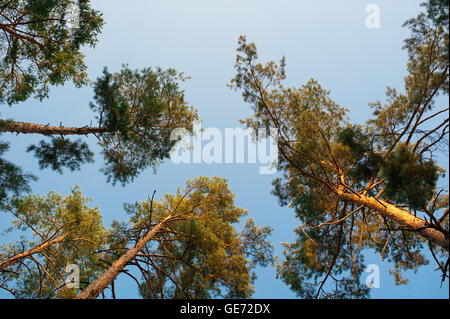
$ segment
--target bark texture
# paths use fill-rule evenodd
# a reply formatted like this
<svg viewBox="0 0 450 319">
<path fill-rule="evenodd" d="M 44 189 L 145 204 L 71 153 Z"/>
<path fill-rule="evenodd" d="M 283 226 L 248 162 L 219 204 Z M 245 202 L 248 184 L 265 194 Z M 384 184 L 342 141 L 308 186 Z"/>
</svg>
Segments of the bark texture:
<svg viewBox="0 0 450 319">
<path fill-rule="evenodd" d="M 139 252 L 143 249 L 145 245 L 157 235 L 161 230 L 173 217 L 169 216 L 149 231 L 145 236 L 141 238 L 135 246 L 131 248 L 117 260 L 96 280 L 93 282 L 76 297 L 76 299 L 95 299 L 109 286 L 125 267 L 128 263 L 134 259 Z"/>
<path fill-rule="evenodd" d="M 5 260 L 0 262 L 0 271 L 28 257 L 41 252 L 45 250 L 47 248 L 51 246 L 62 242 L 67 236 L 68 235 L 64 235 L 52 240 L 48 241 L 40 245 L 39 245 L 32 249 L 16 255 L 9 258 Z"/>
<path fill-rule="evenodd" d="M 401 226 L 406 227 L 411 230 L 416 231 L 425 238 L 438 245 L 448 251 L 449 251 L 449 238 L 445 236 L 442 232 L 434 228 L 431 228 L 429 224 L 424 220 L 415 216 L 407 211 L 406 211 L 386 202 L 371 197 L 349 193 L 347 193 L 338 189 L 337 194 L 341 199 L 376 210 L 380 214 L 396 222 Z"/>
<path fill-rule="evenodd" d="M 91 127 L 87 126 L 78 128 L 79 127 L 61 127 L 30 123 L 18 122 L 12 121 L 0 120 L 0 132 L 8 132 L 20 134 L 30 134 L 53 135 L 86 135 L 90 134 L 106 132 L 106 129 L 101 127 Z"/>
</svg>

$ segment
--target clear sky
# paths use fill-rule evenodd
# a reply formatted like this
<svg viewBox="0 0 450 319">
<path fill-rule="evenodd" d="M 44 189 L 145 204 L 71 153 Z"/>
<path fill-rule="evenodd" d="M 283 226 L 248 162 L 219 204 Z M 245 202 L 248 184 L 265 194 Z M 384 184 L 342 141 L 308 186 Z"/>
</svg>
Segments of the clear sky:
<svg viewBox="0 0 450 319">
<path fill-rule="evenodd" d="M 124 62 L 135 68 L 153 66 L 172 67 L 193 78 L 183 84 L 187 100 L 198 109 L 204 127 L 229 128 L 241 127 L 237 120 L 250 116 L 250 106 L 242 101 L 240 94 L 225 87 L 234 74 L 235 51 L 239 35 L 246 35 L 248 40 L 256 43 L 262 61 L 277 60 L 284 55 L 287 59 L 287 85 L 300 86 L 313 77 L 329 90 L 337 103 L 349 109 L 352 122 L 364 122 L 370 114 L 367 104 L 383 97 L 387 85 L 402 89 L 407 54 L 400 48 L 409 31 L 402 27 L 404 21 L 418 14 L 420 0 L 348 0 L 344 1 L 326 0 L 307 1 L 281 0 L 277 1 L 257 0 L 127 0 L 92 0 L 93 7 L 103 12 L 106 23 L 98 45 L 95 49 L 85 49 L 90 78 L 96 79 L 106 65 L 110 71 L 118 71 Z M 231 190 L 235 193 L 237 206 L 247 209 L 258 225 L 270 225 L 275 229 L 272 238 L 277 254 L 281 255 L 281 242 L 292 242 L 295 238 L 293 229 L 299 225 L 292 209 L 280 207 L 271 192 L 271 181 L 277 175 L 259 175 L 257 164 L 190 164 L 176 165 L 167 161 L 160 166 L 156 175 L 150 170 L 145 172 L 133 183 L 125 187 L 106 184 L 104 175 L 98 171 L 103 162 L 101 155 L 97 155 L 95 164 L 85 165 L 80 172 L 61 175 L 47 170 L 39 172 L 37 161 L 23 150 L 40 137 L 2 135 L 2 139 L 11 140 L 11 150 L 6 157 L 41 178 L 33 186 L 33 192 L 41 194 L 53 190 L 63 194 L 69 193 L 72 186 L 79 185 L 85 196 L 94 198 L 92 205 L 100 206 L 106 226 L 113 221 L 126 219 L 122 204 L 146 199 L 155 189 L 158 195 L 175 192 L 179 185 L 184 186 L 185 180 L 197 176 L 221 176 L 228 179 Z M 91 88 L 76 89 L 71 85 L 51 89 L 51 98 L 42 103 L 32 100 L 14 107 L 1 106 L 2 117 L 45 124 L 73 126 L 86 126 L 93 117 L 89 107 L 93 94 Z M 368 262 L 381 266 L 381 287 L 372 291 L 372 298 L 449 298 L 448 282 L 440 289 L 440 277 L 433 264 L 408 275 L 411 280 L 407 286 L 396 287 L 388 271 L 393 266 L 381 262 L 379 256 L 368 255 Z M 280 281 L 275 279 L 274 268 L 257 269 L 256 298 L 295 298 L 294 294 Z M 368 4 L 377 4 L 380 9 L 380 29 L 370 29 L 365 26 L 366 15 L 365 9 Z M 118 297 L 130 298 L 137 297 L 136 286 L 121 278 L 122 289 L 118 289 Z M 95 139 L 90 138 L 91 145 L 96 151 Z M 7 220 L 0 216 L 0 224 Z M 0 291 L 0 297 L 7 296 Z"/>
</svg>

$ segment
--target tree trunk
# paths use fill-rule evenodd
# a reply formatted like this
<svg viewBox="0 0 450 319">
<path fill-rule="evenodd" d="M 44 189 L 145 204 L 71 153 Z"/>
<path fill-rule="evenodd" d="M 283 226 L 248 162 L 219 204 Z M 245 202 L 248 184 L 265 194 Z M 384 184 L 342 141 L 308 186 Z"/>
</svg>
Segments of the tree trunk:
<svg viewBox="0 0 450 319">
<path fill-rule="evenodd" d="M 9 132 L 13 133 L 51 135 L 86 135 L 90 134 L 106 132 L 107 130 L 101 127 L 83 127 L 79 128 L 75 127 L 61 127 L 45 125 L 29 123 L 19 122 L 12 121 L 0 120 L 0 132 Z"/>
<path fill-rule="evenodd" d="M 173 218 L 173 216 L 169 216 L 158 224 L 148 232 L 145 236 L 141 238 L 135 246 L 131 248 L 110 266 L 98 279 L 93 282 L 76 297 L 76 299 L 96 299 L 115 279 L 130 261 L 132 261 L 136 256 L 144 247 L 150 240 L 154 239 L 155 235 Z"/>
<path fill-rule="evenodd" d="M 0 263 L 0 271 L 28 257 L 41 252 L 45 250 L 47 248 L 55 244 L 61 243 L 67 236 L 67 234 L 61 236 L 56 239 L 49 241 L 37 246 L 34 248 L 9 258 L 1 262 Z"/>
<path fill-rule="evenodd" d="M 396 221 L 399 225 L 404 226 L 411 230 L 416 231 L 422 236 L 448 251 L 449 251 L 449 238 L 447 237 L 441 232 L 433 228 L 430 228 L 428 223 L 424 220 L 415 216 L 407 211 L 406 211 L 386 202 L 370 197 L 362 195 L 358 195 L 350 193 L 346 193 L 339 189 L 337 192 L 338 197 L 344 200 L 376 210 L 377 212 L 391 220 Z"/>
</svg>

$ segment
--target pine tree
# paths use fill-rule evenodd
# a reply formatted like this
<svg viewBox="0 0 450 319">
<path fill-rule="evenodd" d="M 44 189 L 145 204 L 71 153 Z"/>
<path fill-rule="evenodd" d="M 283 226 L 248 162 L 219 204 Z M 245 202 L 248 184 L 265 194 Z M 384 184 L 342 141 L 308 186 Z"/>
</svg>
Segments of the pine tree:
<svg viewBox="0 0 450 319">
<path fill-rule="evenodd" d="M 125 184 L 130 182 L 146 168 L 155 168 L 165 159 L 176 141 L 171 140 L 171 130 L 181 127 L 191 130 L 193 121 L 198 118 L 197 111 L 186 102 L 180 84 L 187 77 L 173 69 L 149 68 L 133 71 L 125 64 L 120 72 L 112 74 L 105 68 L 103 75 L 93 83 L 93 100 L 90 105 L 96 116 L 97 126 L 72 127 L 56 126 L 48 124 L 26 123 L 9 119 L 0 119 L 0 133 L 37 134 L 48 137 L 39 143 L 28 147 L 26 151 L 34 153 L 42 169 L 49 168 L 62 173 L 64 168 L 79 170 L 84 163 L 93 162 L 94 155 L 83 138 L 90 135 L 97 137 L 105 162 L 102 172 L 106 175 L 108 182 Z M 13 106 L 32 97 L 42 100 L 48 97 L 49 88 L 70 81 L 79 87 L 89 83 L 83 56 L 80 50 L 84 45 L 95 46 L 103 24 L 101 14 L 90 7 L 89 0 L 63 0 L 51 1 L 17 0 L 9 1 L 1 0 L 0 5 L 0 46 L 1 50 L 0 75 L 0 102 Z M 5 159 L 0 158 L 0 201 L 10 194 L 27 189 L 31 175 L 26 174 Z M 73 6 L 78 8 L 76 27 L 70 23 L 70 10 Z M 7 150 L 7 143 L 1 143 L 0 156 Z M 86 123 L 92 123 L 92 119 L 86 119 Z M 8 176 L 8 183 L 3 175 Z"/>
<path fill-rule="evenodd" d="M 211 298 L 215 297 L 248 298 L 254 293 L 253 283 L 256 277 L 253 270 L 256 265 L 266 266 L 273 262 L 273 246 L 267 241 L 272 231 L 269 227 L 258 227 L 251 218 L 246 221 L 241 231 L 236 231 L 236 226 L 248 212 L 234 205 L 234 196 L 224 179 L 217 177 L 199 177 L 186 183 L 184 190 L 179 188 L 176 194 L 167 194 L 160 200 L 150 199 L 125 206 L 130 218 L 126 223 L 113 222 L 109 230 L 103 226 L 99 209 L 87 206 L 90 199 L 84 198 L 77 186 L 66 198 L 54 192 L 44 196 L 32 195 L 11 200 L 7 210 L 14 218 L 12 231 L 22 233 L 27 239 L 1 246 L 0 261 L 0 288 L 8 291 L 17 298 L 96 298 L 107 293 L 106 288 L 110 288 L 113 299 L 122 288 L 114 283 L 119 275 L 126 275 L 136 281 L 139 294 L 144 298 Z M 79 287 L 69 287 L 66 271 L 68 265 L 76 265 L 79 269 Z M 133 268 L 142 276 L 138 279 Z"/>
<path fill-rule="evenodd" d="M 253 106 L 254 116 L 243 122 L 250 127 L 276 128 L 280 157 L 278 165 L 284 176 L 273 181 L 274 193 L 279 199 L 281 205 L 292 207 L 302 224 L 296 231 L 298 238 L 294 243 L 286 245 L 285 260 L 278 268 L 278 276 L 302 298 L 341 298 L 348 297 L 363 298 L 369 296 L 369 289 L 359 280 L 365 268 L 363 250 L 372 249 L 395 265 L 394 275 L 398 283 L 402 283 L 401 270 L 415 269 L 428 262 L 423 254 L 423 246 L 428 245 L 444 279 L 448 278 L 449 266 L 448 186 L 439 188 L 438 181 L 444 172 L 438 165 L 437 151 L 448 152 L 448 107 L 435 103 L 438 94 L 448 96 L 449 73 L 448 36 L 448 0 L 434 0 L 423 4 L 425 12 L 405 23 L 411 30 L 411 37 L 405 41 L 404 47 L 409 55 L 404 93 L 399 93 L 390 87 L 387 91 L 387 102 L 371 103 L 375 115 L 364 125 L 354 125 L 348 119 L 347 110 L 330 99 L 330 93 L 313 79 L 299 88 L 287 88 L 282 85 L 285 78 L 285 58 L 279 63 L 270 62 L 264 65 L 258 62 L 256 45 L 241 37 L 238 44 L 236 66 L 237 74 L 229 86 L 242 92 L 244 100 Z"/>
</svg>

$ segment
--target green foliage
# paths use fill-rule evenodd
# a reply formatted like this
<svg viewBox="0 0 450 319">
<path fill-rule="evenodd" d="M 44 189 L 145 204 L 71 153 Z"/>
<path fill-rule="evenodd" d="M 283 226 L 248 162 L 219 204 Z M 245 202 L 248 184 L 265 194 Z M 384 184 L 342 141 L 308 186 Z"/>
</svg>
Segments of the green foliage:
<svg viewBox="0 0 450 319">
<path fill-rule="evenodd" d="M 22 169 L 10 162 L 1 157 L 0 158 L 0 209 L 3 209 L 3 206 L 11 194 L 17 196 L 22 193 L 30 191 L 29 181 L 37 180 L 35 176 L 29 174 L 25 174 Z M 7 143 L 0 142 L 0 157 L 8 150 L 9 146 Z"/>
<path fill-rule="evenodd" d="M 252 283 L 255 278 L 252 268 L 257 265 L 267 266 L 272 260 L 273 247 L 266 241 L 272 230 L 268 227 L 258 228 L 252 219 L 246 221 L 241 232 L 235 231 L 235 226 L 248 212 L 234 205 L 234 195 L 229 189 L 225 179 L 217 177 L 200 177 L 188 182 L 184 191 L 179 190 L 175 195 L 165 195 L 164 199 L 157 202 L 146 201 L 126 206 L 131 217 L 130 221 L 134 229 L 141 229 L 150 223 L 150 214 L 153 223 L 157 223 L 173 212 L 180 220 L 171 223 L 167 232 L 159 235 L 158 239 L 149 243 L 137 261 L 141 270 L 145 269 L 140 284 L 140 293 L 145 298 L 210 298 L 214 297 L 241 298 L 250 297 L 254 291 Z M 116 222 L 112 237 L 118 239 L 122 239 L 114 249 L 125 249 L 123 242 L 125 226 Z"/>
<path fill-rule="evenodd" d="M 186 103 L 180 83 L 187 78 L 173 69 L 166 70 L 146 68 L 142 70 L 131 70 L 125 65 L 120 72 L 112 74 L 105 67 L 104 74 L 94 84 L 94 101 L 90 107 L 96 112 L 99 126 L 90 130 L 85 134 L 96 134 L 106 163 L 102 170 L 107 177 L 108 182 L 125 184 L 131 182 L 145 169 L 149 167 L 155 169 L 165 159 L 169 157 L 170 151 L 176 142 L 170 139 L 171 132 L 176 128 L 192 129 L 192 122 L 198 118 L 196 110 Z M 101 14 L 91 8 L 89 0 L 51 0 L 45 1 L 23 0 L 1 1 L 0 10 L 0 47 L 5 56 L 0 56 L 0 102 L 6 102 L 11 105 L 25 100 L 32 96 L 42 99 L 48 95 L 49 86 L 62 84 L 69 80 L 80 86 L 88 83 L 84 56 L 80 51 L 83 45 L 95 45 L 103 24 Z M 80 140 L 70 141 L 59 137 L 52 139 L 51 143 L 43 141 L 28 148 L 28 152 L 34 152 L 41 168 L 50 168 L 61 173 L 64 166 L 73 171 L 79 170 L 82 164 L 92 162 L 93 155 L 85 142 Z M 69 21 L 72 17 L 69 11 L 74 6 L 78 7 L 78 25 L 74 26 Z M 50 130 L 42 134 L 54 136 L 66 135 L 60 131 L 56 132 Z M 67 134 L 83 134 L 72 127 Z"/>
<path fill-rule="evenodd" d="M 89 149 L 88 145 L 80 139 L 75 141 L 71 141 L 62 137 L 52 138 L 51 144 L 44 141 L 41 141 L 38 146 L 32 145 L 27 148 L 27 152 L 35 152 L 35 156 L 39 159 L 39 164 L 41 169 L 49 167 L 62 174 L 62 167 L 68 167 L 71 171 L 80 170 L 82 164 L 90 162 L 93 162 L 93 154 Z"/>
<path fill-rule="evenodd" d="M 173 69 L 163 70 L 159 67 L 154 70 L 148 68 L 141 70 L 131 70 L 125 65 L 120 72 L 112 74 L 105 69 L 102 77 L 97 80 L 94 86 L 94 97 L 95 103 L 90 104 L 93 111 L 97 113 L 98 127 L 88 129 L 89 133 L 96 134 L 106 163 L 101 170 L 107 177 L 108 182 L 125 184 L 133 181 L 144 169 L 151 167 L 155 170 L 158 165 L 170 155 L 170 151 L 177 141 L 170 138 L 174 129 L 181 128 L 192 130 L 193 121 L 198 119 L 197 111 L 192 107 L 188 105 L 184 98 L 184 93 L 180 88 L 180 82 L 188 79 Z M 72 171 L 80 169 L 82 164 L 93 162 L 93 154 L 90 150 L 88 144 L 80 139 L 73 141 L 61 137 L 52 137 L 51 143 L 42 140 L 38 145 L 31 145 L 26 151 L 35 153 L 41 168 L 50 168 L 61 173 L 63 168 L 67 167 Z M 76 129 L 70 128 L 68 134 L 83 134 Z M 43 134 L 59 134 L 54 130 Z"/>
<path fill-rule="evenodd" d="M 15 222 L 15 226 L 19 229 L 23 231 L 32 226 L 41 233 L 51 234 L 55 230 L 69 235 L 68 240 L 76 240 L 81 238 L 85 240 L 82 244 L 77 246 L 77 251 L 72 252 L 75 254 L 83 255 L 83 247 L 90 249 L 91 245 L 88 241 L 97 243 L 101 243 L 104 230 L 101 220 L 101 216 L 98 208 L 91 208 L 86 205 L 92 200 L 83 196 L 78 186 L 74 187 L 69 195 L 65 197 L 52 191 L 43 196 L 39 195 L 28 195 L 23 198 L 17 198 L 12 201 L 13 207 L 16 212 L 16 216 L 20 216 L 24 219 Z"/>
<path fill-rule="evenodd" d="M 123 138 L 127 138 L 128 128 L 130 125 L 130 119 L 129 106 L 120 91 L 120 85 L 111 72 L 110 74 L 106 67 L 103 72 L 103 77 L 98 78 L 94 88 L 95 93 L 94 97 L 96 104 L 92 103 L 90 104 L 92 109 L 99 114 L 97 118 L 99 121 L 99 125 L 104 127 L 111 131 L 119 131 Z"/>
<path fill-rule="evenodd" d="M 283 177 L 275 179 L 273 192 L 279 199 L 281 205 L 293 207 L 299 220 L 306 224 L 316 225 L 337 216 L 336 200 L 323 181 L 330 181 L 335 179 L 334 167 L 345 161 L 354 163 L 362 158 L 371 145 L 362 133 L 355 134 L 354 130 L 347 130 L 346 116 L 347 110 L 334 102 L 330 97 L 330 92 L 326 90 L 315 80 L 311 80 L 299 88 L 285 88 L 282 83 L 285 77 L 285 62 L 283 58 L 279 65 L 271 62 L 264 65 L 256 61 L 257 56 L 256 47 L 253 43 L 247 43 L 245 37 L 240 37 L 236 65 L 237 74 L 231 83 L 231 87 L 242 91 L 243 99 L 250 103 L 254 112 L 253 118 L 243 121 L 250 127 L 276 127 L 279 133 L 278 142 L 281 155 L 277 166 L 283 170 Z M 342 233 L 337 231 L 338 227 L 333 228 L 308 230 L 306 234 L 302 228 L 297 229 L 298 239 L 294 244 L 286 244 L 285 259 L 278 267 L 278 276 L 296 292 L 300 298 L 315 298 L 322 279 L 328 278 L 327 273 L 330 268 L 332 278 L 339 278 L 331 293 L 326 294 L 321 290 L 319 296 L 327 298 L 354 297 L 363 298 L 368 296 L 369 290 L 358 280 L 363 270 L 363 259 L 357 253 L 352 257 L 351 251 L 354 241 L 344 240 Z M 341 157 L 338 153 L 343 152 L 347 154 Z M 337 253 L 336 246 L 342 247 Z M 342 142 L 352 146 L 343 146 Z M 346 228 L 352 227 L 347 223 Z M 338 149 L 346 147 L 344 151 Z"/>
<path fill-rule="evenodd" d="M 354 168 L 348 171 L 348 175 L 358 181 L 369 181 L 371 177 L 375 175 L 379 169 L 382 161 L 382 157 L 378 154 L 373 153 L 371 152 L 365 157 L 356 163 Z"/>
<path fill-rule="evenodd" d="M 322 88 L 314 79 L 299 88 L 284 88 L 286 59 L 277 64 L 271 61 L 265 64 L 258 63 L 257 46 L 240 36 L 238 43 L 235 78 L 231 82 L 231 87 L 242 92 L 243 100 L 252 105 L 253 117 L 242 122 L 251 127 L 273 127 L 277 129 L 279 155 L 278 167 L 284 174 L 273 181 L 274 189 L 272 193 L 277 196 L 281 205 L 292 207 L 302 225 L 297 230 L 298 239 L 293 244 L 286 244 L 283 261 L 278 267 L 278 275 L 298 296 L 308 298 L 368 298 L 370 290 L 359 280 L 365 268 L 362 251 L 372 249 L 394 264 L 393 274 L 398 283 L 407 282 L 401 276 L 402 271 L 416 269 L 429 262 L 423 256 L 423 244 L 427 239 L 420 236 L 418 232 L 410 231 L 381 209 L 376 211 L 371 207 L 348 199 L 354 196 L 374 199 L 397 205 L 400 211 L 427 215 L 425 223 L 448 238 L 448 199 L 448 190 L 437 185 L 442 173 L 436 162 L 435 150 L 448 149 L 448 119 L 441 117 L 449 115 L 444 104 L 436 111 L 434 101 L 439 94 L 448 95 L 449 74 L 448 55 L 448 0 L 431 0 L 424 4 L 426 11 L 405 24 L 410 27 L 412 36 L 404 42 L 409 55 L 404 93 L 399 93 L 396 89 L 387 88 L 387 103 L 378 102 L 369 104 L 374 110 L 374 118 L 368 120 L 365 125 L 352 125 L 347 122 L 346 111 L 332 100 L 328 91 Z M 448 264 L 448 247 L 439 250 L 442 265 Z M 444 278 L 448 278 L 448 268 L 440 267 Z"/>
<path fill-rule="evenodd" d="M 425 209 L 428 201 L 432 198 L 436 185 L 437 181 L 441 174 L 440 170 L 432 160 L 424 160 L 421 155 L 412 152 L 411 148 L 401 142 L 395 150 L 389 153 L 385 161 L 382 165 L 382 175 L 387 178 L 389 183 L 385 192 L 388 197 L 394 199 L 399 203 L 405 203 L 413 209 Z"/>
<path fill-rule="evenodd" d="M 430 0 L 422 4 L 426 9 L 426 12 L 422 13 L 416 18 L 408 20 L 404 25 L 410 28 L 412 36 L 405 40 L 404 48 L 408 51 L 410 59 L 408 66 L 409 75 L 405 79 L 406 89 L 407 95 L 412 105 L 420 101 L 424 94 L 429 93 L 434 87 L 438 87 L 438 91 L 442 94 L 448 95 L 449 91 L 449 80 L 448 76 L 449 60 L 449 0 Z M 434 105 L 430 102 L 429 109 Z M 429 72 L 430 68 L 434 72 Z"/>
<path fill-rule="evenodd" d="M 155 71 L 149 68 L 134 71 L 125 66 L 119 73 L 111 74 L 105 68 L 103 76 L 98 79 L 95 85 L 95 103 L 91 103 L 91 108 L 96 112 L 100 127 L 104 128 L 100 144 L 103 148 L 103 153 L 107 166 L 102 170 L 108 177 L 108 181 L 126 183 L 131 181 L 144 169 L 148 167 L 155 167 L 164 159 L 168 157 L 171 149 L 176 141 L 170 141 L 171 132 L 176 128 L 192 129 L 192 122 L 197 118 L 197 112 L 184 101 L 184 92 L 179 89 L 179 83 L 187 78 L 173 69 L 165 70 L 158 68 Z"/>
<path fill-rule="evenodd" d="M 369 297 L 370 291 L 360 279 L 365 269 L 363 256 L 358 254 L 353 256 L 350 247 L 351 238 L 346 239 L 336 231 L 330 231 L 330 229 L 317 229 L 309 231 L 307 236 L 300 228 L 295 231 L 298 237 L 294 243 L 290 244 L 285 244 L 284 259 L 282 263 L 277 266 L 277 277 L 281 279 L 301 298 L 311 299 L 320 296 L 326 299 L 350 299 L 348 298 L 363 299 Z M 331 276 L 340 278 L 339 280 L 323 286 L 328 293 L 322 292 L 318 293 L 318 288 L 330 269 L 332 266 Z M 337 243 L 341 247 L 336 255 L 336 247 Z"/>
<path fill-rule="evenodd" d="M 77 87 L 88 83 L 84 56 L 80 51 L 82 46 L 87 45 L 94 46 L 103 25 L 101 14 L 91 8 L 89 0 L 1 0 L 0 5 L 0 27 L 2 31 L 0 37 L 0 76 L 2 80 L 0 86 L 0 102 L 5 102 L 11 105 L 25 100 L 32 96 L 42 99 L 48 96 L 49 86 L 62 84 L 68 80 L 72 80 Z M 79 25 L 73 28 L 68 24 L 69 10 L 74 5 L 78 5 L 79 11 Z"/>
<path fill-rule="evenodd" d="M 82 288 L 99 274 L 97 250 L 101 248 L 104 242 L 106 234 L 98 208 L 91 208 L 86 205 L 91 200 L 83 197 L 78 187 L 75 187 L 70 195 L 64 197 L 52 191 L 45 196 L 35 195 L 29 195 L 23 198 L 14 199 L 11 203 L 10 208 L 16 218 L 13 222 L 14 229 L 29 237 L 30 231 L 33 235 L 32 238 L 24 239 L 19 242 L 2 246 L 1 260 L 30 249 L 53 239 L 62 238 L 61 242 L 51 245 L 38 254 L 34 254 L 32 258 L 23 260 L 19 263 L 9 267 L 10 272 L 0 272 L 0 277 L 7 282 L 7 286 L 16 298 L 74 298 L 78 290 L 65 288 L 65 279 L 68 275 L 65 271 L 67 265 L 74 264 L 80 267 L 80 280 Z"/>
<path fill-rule="evenodd" d="M 149 200 L 125 206 L 130 216 L 129 224 L 114 222 L 110 231 L 106 231 L 102 224 L 99 209 L 86 206 L 90 200 L 84 197 L 76 186 L 66 198 L 52 191 L 45 196 L 31 195 L 11 200 L 7 208 L 15 218 L 8 232 L 18 232 L 24 235 L 17 243 L 6 244 L 1 247 L 0 262 L 8 258 L 50 242 L 57 241 L 0 271 L 0 287 L 10 292 L 17 298 L 73 298 L 92 281 L 99 277 L 106 268 L 144 236 L 148 230 L 170 214 L 178 217 L 153 239 L 129 265 L 138 265 L 143 275 L 139 283 L 139 291 L 144 298 L 209 298 L 219 296 L 233 298 L 247 298 L 255 291 L 252 284 L 256 277 L 252 270 L 256 265 L 266 266 L 273 262 L 273 247 L 267 240 L 271 233 L 270 227 L 258 227 L 251 218 L 244 223 L 242 231 L 238 232 L 235 227 L 248 212 L 234 205 L 234 194 L 229 190 L 226 180 L 218 177 L 200 177 L 188 182 L 184 192 L 180 188 L 175 195 L 167 195 L 160 201 Z M 80 268 L 80 289 L 66 287 L 66 266 L 75 264 Z"/>
<path fill-rule="evenodd" d="M 432 20 L 435 25 L 439 25 L 448 28 L 449 23 L 449 7 L 450 1 L 448 0 L 431 0 L 427 3 L 422 4 L 426 9 L 427 16 L 428 16 L 430 20 Z"/>
<path fill-rule="evenodd" d="M 361 130 L 356 127 L 348 127 L 342 130 L 338 136 L 338 141 L 344 145 L 349 147 L 351 153 L 353 157 L 358 160 L 365 155 L 364 154 L 372 149 L 371 141 L 369 140 L 368 136 L 364 135 Z"/>
<path fill-rule="evenodd" d="M 346 127 L 338 136 L 338 142 L 347 147 L 348 147 L 353 161 L 353 168 L 349 169 L 347 175 L 358 181 L 367 181 L 377 173 L 383 160 L 381 155 L 374 152 L 372 142 L 368 135 L 364 134 L 361 128 L 355 127 Z"/>
<path fill-rule="evenodd" d="M 425 8 L 425 12 L 421 13 L 418 17 L 409 20 L 404 23 L 404 26 L 408 26 L 412 32 L 412 36 L 405 41 L 405 47 L 409 52 L 411 54 L 426 42 L 427 34 L 433 29 L 437 30 L 441 29 L 444 33 L 444 37 L 448 42 L 449 14 L 449 0 L 429 0 L 420 5 Z M 447 50 L 442 53 L 448 53 L 448 46 Z"/>
</svg>

